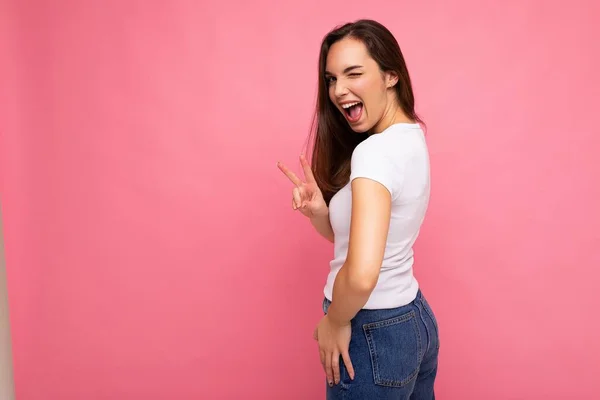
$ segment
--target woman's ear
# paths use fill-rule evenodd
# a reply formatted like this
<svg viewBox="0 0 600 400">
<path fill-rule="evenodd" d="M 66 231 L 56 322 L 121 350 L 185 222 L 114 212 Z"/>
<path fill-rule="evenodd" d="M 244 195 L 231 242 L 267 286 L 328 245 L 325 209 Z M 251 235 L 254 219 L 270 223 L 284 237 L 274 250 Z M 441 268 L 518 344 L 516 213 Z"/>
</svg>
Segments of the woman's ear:
<svg viewBox="0 0 600 400">
<path fill-rule="evenodd" d="M 389 88 L 391 88 L 395 86 L 398 82 L 398 76 L 395 72 L 391 71 L 390 71 L 385 74 L 386 78 L 386 86 Z"/>
</svg>

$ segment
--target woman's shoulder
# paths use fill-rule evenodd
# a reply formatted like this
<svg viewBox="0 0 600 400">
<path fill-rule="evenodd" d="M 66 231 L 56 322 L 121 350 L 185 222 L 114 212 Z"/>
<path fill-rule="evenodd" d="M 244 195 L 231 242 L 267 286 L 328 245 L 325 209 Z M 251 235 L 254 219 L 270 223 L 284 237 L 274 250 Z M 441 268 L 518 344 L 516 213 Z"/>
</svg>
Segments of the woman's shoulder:
<svg viewBox="0 0 600 400">
<path fill-rule="evenodd" d="M 424 135 L 421 127 L 417 124 L 397 124 L 390 127 L 381 133 L 372 135 L 358 144 L 354 150 L 354 153 L 361 157 L 387 157 L 396 158 L 411 154 L 415 152 L 426 151 L 426 144 Z"/>
</svg>

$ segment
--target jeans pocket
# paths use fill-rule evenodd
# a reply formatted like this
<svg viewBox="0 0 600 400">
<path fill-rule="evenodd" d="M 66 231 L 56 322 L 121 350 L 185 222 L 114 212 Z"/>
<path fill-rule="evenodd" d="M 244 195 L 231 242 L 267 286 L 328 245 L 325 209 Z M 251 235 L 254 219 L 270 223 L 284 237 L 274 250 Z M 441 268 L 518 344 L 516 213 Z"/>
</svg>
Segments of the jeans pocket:
<svg viewBox="0 0 600 400">
<path fill-rule="evenodd" d="M 417 376 L 422 356 L 422 341 L 415 311 L 411 310 L 405 314 L 392 318 L 362 325 L 367 341 L 372 365 L 374 381 L 377 385 L 393 387 L 402 387 L 408 384 Z"/>
</svg>

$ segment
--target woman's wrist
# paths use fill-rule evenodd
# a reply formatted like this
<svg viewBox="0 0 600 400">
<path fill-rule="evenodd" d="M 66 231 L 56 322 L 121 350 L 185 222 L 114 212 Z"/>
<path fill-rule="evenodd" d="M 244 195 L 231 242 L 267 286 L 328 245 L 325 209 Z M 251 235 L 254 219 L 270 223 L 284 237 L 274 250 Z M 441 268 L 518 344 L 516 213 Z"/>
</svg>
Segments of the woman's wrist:
<svg viewBox="0 0 600 400">
<path fill-rule="evenodd" d="M 327 218 L 328 220 L 329 214 L 329 209 L 326 205 L 324 208 L 324 209 L 318 211 L 312 214 L 314 215 L 309 218 L 312 220 L 314 219 L 319 220 L 325 218 Z"/>
</svg>

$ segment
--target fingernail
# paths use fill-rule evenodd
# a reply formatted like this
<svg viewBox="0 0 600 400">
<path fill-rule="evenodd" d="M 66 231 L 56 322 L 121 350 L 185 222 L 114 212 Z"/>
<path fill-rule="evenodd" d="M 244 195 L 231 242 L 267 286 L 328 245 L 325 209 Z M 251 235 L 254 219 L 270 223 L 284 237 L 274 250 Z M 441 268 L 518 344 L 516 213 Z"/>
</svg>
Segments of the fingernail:
<svg viewBox="0 0 600 400">
<path fill-rule="evenodd" d="M 329 382 L 329 386 L 332 387 L 333 385 L 333 384 L 330 380 Z"/>
</svg>

